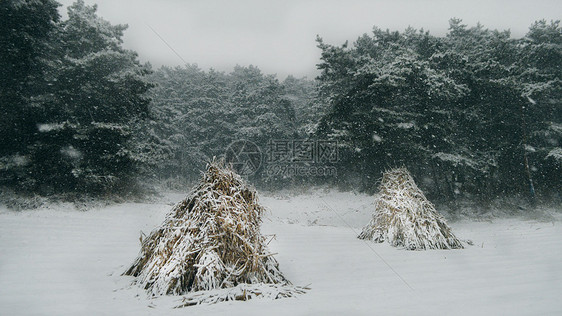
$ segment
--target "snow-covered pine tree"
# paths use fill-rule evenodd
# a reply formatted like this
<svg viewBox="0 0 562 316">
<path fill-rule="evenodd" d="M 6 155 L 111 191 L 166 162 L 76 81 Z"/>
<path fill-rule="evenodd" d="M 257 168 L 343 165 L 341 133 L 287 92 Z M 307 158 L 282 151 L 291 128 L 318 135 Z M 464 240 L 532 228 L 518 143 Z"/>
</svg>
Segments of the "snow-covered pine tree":
<svg viewBox="0 0 562 316">
<path fill-rule="evenodd" d="M 306 107 L 304 99 L 312 100 L 313 84 L 304 80 L 289 80 L 290 88 L 287 88 L 271 75 L 265 75 L 255 66 L 244 67 L 236 66 L 232 72 L 227 74 L 213 70 L 204 71 L 194 65 L 173 68 L 163 67 L 155 71 L 150 77 L 156 83 L 156 87 L 151 90 L 153 122 L 150 122 L 154 137 L 148 140 L 147 149 L 160 148 L 159 144 L 168 143 L 173 150 L 174 155 L 163 160 L 156 169 L 164 176 L 181 174 L 183 179 L 198 176 L 198 172 L 210 157 L 222 155 L 233 141 L 248 140 L 265 149 L 269 140 L 295 137 L 296 130 L 304 130 L 296 125 L 310 123 L 297 120 L 296 107 Z M 300 108 L 300 116 L 312 116 Z"/>
<path fill-rule="evenodd" d="M 38 141 L 37 124 L 43 121 L 49 113 L 42 103 L 47 93 L 44 89 L 49 85 L 44 75 L 52 65 L 53 51 L 52 38 L 55 37 L 60 16 L 57 9 L 59 5 L 55 0 L 32 1 L 5 0 L 0 2 L 0 181 L 0 185 L 11 187 L 19 191 L 36 190 L 38 184 L 31 169 L 34 164 L 39 162 L 34 161 L 32 155 L 34 144 Z"/>
<path fill-rule="evenodd" d="M 341 147 L 341 165 L 354 172 L 354 178 L 362 178 L 360 188 L 370 190 L 372 183 L 369 179 L 377 178 L 384 169 L 397 164 L 416 165 L 415 171 L 429 175 L 432 171 L 423 169 L 430 165 L 419 161 L 429 162 L 432 154 L 452 147 L 448 137 L 452 132 L 451 109 L 450 104 L 458 102 L 467 92 L 466 86 L 453 78 L 432 57 L 439 54 L 440 40 L 426 32 L 409 28 L 404 33 L 385 31 L 375 28 L 371 37 L 365 34 L 357 39 L 352 46 L 346 43 L 340 47 L 329 45 L 318 39 L 319 47 L 322 51 L 322 62 L 318 67 L 323 71 L 319 77 L 321 96 L 328 105 L 328 109 L 320 122 L 318 131 L 322 136 L 336 140 Z"/>
<path fill-rule="evenodd" d="M 544 20 L 534 22 L 525 37 L 521 39 L 519 54 L 522 75 L 520 77 L 522 94 L 526 101 L 521 110 L 521 117 L 526 129 L 526 140 L 521 143 L 528 159 L 527 165 L 530 179 L 536 181 L 537 189 L 543 192 L 552 192 L 555 196 L 560 193 L 559 189 L 562 185 L 562 134 L 562 66 L 562 27 L 559 20 L 548 22 Z"/>
<path fill-rule="evenodd" d="M 122 47 L 122 38 L 126 25 L 113 25 L 96 14 L 97 7 L 87 5 L 81 0 L 68 7 L 68 19 L 60 23 L 56 40 L 58 56 L 53 62 L 57 65 L 48 75 L 50 82 L 50 97 L 45 100 L 45 106 L 51 111 L 51 115 L 38 127 L 49 146 L 55 146 L 51 152 L 60 155 L 60 159 L 48 160 L 43 156 L 37 157 L 37 169 L 46 172 L 48 181 L 41 180 L 45 186 L 52 186 L 55 191 L 72 191 L 94 195 L 134 190 L 134 180 L 140 161 L 135 152 L 131 136 L 133 130 L 131 126 L 147 115 L 149 100 L 145 94 L 151 86 L 144 77 L 149 71 L 139 63 L 137 54 Z M 47 160 L 51 163 L 45 167 Z"/>
</svg>

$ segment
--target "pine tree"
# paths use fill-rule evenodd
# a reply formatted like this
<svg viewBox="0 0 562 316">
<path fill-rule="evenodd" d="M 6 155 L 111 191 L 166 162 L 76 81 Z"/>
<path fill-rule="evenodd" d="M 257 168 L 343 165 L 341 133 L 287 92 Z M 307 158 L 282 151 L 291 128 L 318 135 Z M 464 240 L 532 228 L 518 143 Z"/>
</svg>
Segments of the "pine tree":
<svg viewBox="0 0 562 316">
<path fill-rule="evenodd" d="M 58 3 L 51 0 L 31 1 L 8 0 L 0 2 L 0 136 L 0 184 L 12 186 L 34 186 L 34 180 L 29 178 L 29 167 L 33 162 L 29 153 L 30 148 L 37 138 L 37 124 L 46 113 L 41 103 L 44 97 L 44 90 L 47 84 L 43 74 L 50 65 L 49 61 L 53 52 L 50 40 L 56 29 L 56 24 L 60 18 L 57 9 Z"/>
<path fill-rule="evenodd" d="M 50 144 L 59 146 L 59 151 L 65 160 L 71 160 L 72 168 L 59 169 L 56 175 L 61 183 L 65 183 L 67 187 L 57 189 L 70 189 L 89 194 L 102 194 L 118 190 L 129 191 L 140 161 L 134 150 L 136 146 L 131 141 L 132 125 L 147 115 L 149 100 L 145 95 L 151 85 L 143 78 L 149 70 L 138 62 L 136 53 L 122 48 L 122 38 L 126 25 L 113 25 L 96 15 L 97 6 L 86 6 L 82 0 L 79 0 L 68 8 L 68 20 L 61 22 L 59 29 L 59 63 L 55 73 L 51 73 L 53 94 L 51 105 L 55 112 L 45 124 L 59 127 L 46 132 Z M 56 140 L 63 131 L 68 137 Z"/>
<path fill-rule="evenodd" d="M 562 67 L 562 28 L 559 21 L 553 21 L 549 23 L 541 19 L 533 24 L 526 35 L 520 42 L 519 58 L 520 62 L 520 78 L 522 94 L 527 102 L 521 107 L 521 117 L 526 129 L 524 147 L 526 163 L 530 181 L 535 179 L 540 189 L 555 192 L 562 186 L 562 180 L 559 175 L 562 171 Z"/>
<path fill-rule="evenodd" d="M 466 87 L 452 79 L 427 56 L 434 56 L 440 43 L 426 32 L 407 29 L 404 33 L 385 31 L 375 28 L 372 36 L 363 35 L 349 48 L 347 44 L 337 47 L 325 44 L 319 38 L 319 47 L 322 51 L 320 86 L 324 100 L 331 106 L 319 125 L 319 133 L 338 140 L 344 147 L 343 164 L 351 167 L 362 180 L 359 185 L 367 190 L 374 182 L 367 180 L 377 178 L 385 168 L 403 165 L 414 165 L 413 170 L 427 172 L 419 161 L 427 162 L 436 153 L 449 146 L 446 136 L 452 127 L 442 123 L 446 117 L 450 115 L 449 110 L 445 105 L 456 101 L 466 94 Z"/>
<path fill-rule="evenodd" d="M 511 39 L 509 31 L 488 30 L 481 25 L 469 28 L 457 19 L 451 19 L 448 36 L 438 39 L 425 32 L 408 29 L 404 33 L 385 31 L 375 28 L 372 36 L 363 35 L 351 46 L 345 44 L 340 47 L 328 45 L 319 40 L 319 47 L 322 51 L 320 83 L 321 97 L 330 106 L 319 126 L 318 133 L 339 140 L 346 150 L 343 154 L 343 163 L 353 168 L 363 178 L 377 178 L 382 168 L 407 165 L 415 176 L 423 176 L 434 187 L 427 191 L 451 199 L 460 194 L 474 194 L 490 198 L 503 194 L 524 193 L 533 198 L 535 183 L 540 182 L 539 188 L 550 191 L 559 184 L 560 156 L 560 67 L 562 59 L 559 22 L 539 21 L 532 26 L 528 35 L 522 40 Z"/>
<path fill-rule="evenodd" d="M 144 95 L 151 85 L 143 79 L 148 70 L 138 62 L 136 53 L 122 48 L 122 36 L 126 26 L 114 26 L 96 15 L 96 6 L 86 6 L 83 1 L 78 1 L 69 7 L 69 20 L 59 21 L 57 3 L 49 1 L 10 1 L 7 6 L 4 1 L 2 14 L 6 14 L 9 30 L 3 40 L 10 49 L 5 51 L 6 72 L 2 74 L 4 88 L 1 95 L 12 100 L 2 101 L 2 110 L 6 112 L 6 130 L 2 138 L 13 142 L 2 147 L 2 170 L 7 171 L 2 182 L 20 190 L 47 195 L 71 192 L 92 195 L 123 191 L 131 191 L 134 177 L 141 162 L 131 135 L 133 125 L 146 116 L 149 100 Z"/>
<path fill-rule="evenodd" d="M 151 92 L 153 121 L 150 129 L 153 133 L 152 140 L 148 140 L 151 148 L 160 148 L 167 145 L 171 155 L 155 154 L 162 159 L 155 169 L 155 173 L 165 177 L 180 175 L 184 178 L 195 179 L 198 175 L 199 171 L 211 157 L 224 155 L 232 141 L 247 140 L 253 142 L 264 149 L 270 139 L 283 139 L 293 136 L 304 128 L 296 127 L 306 123 L 297 122 L 296 106 L 302 98 L 314 99 L 312 95 L 305 95 L 314 89 L 307 87 L 301 91 L 293 94 L 304 81 L 294 81 L 291 92 L 273 76 L 264 74 L 255 66 L 246 67 L 236 66 L 232 72 L 227 74 L 213 70 L 204 71 L 194 65 L 173 68 L 163 67 L 152 74 L 151 78 L 157 85 Z"/>
</svg>

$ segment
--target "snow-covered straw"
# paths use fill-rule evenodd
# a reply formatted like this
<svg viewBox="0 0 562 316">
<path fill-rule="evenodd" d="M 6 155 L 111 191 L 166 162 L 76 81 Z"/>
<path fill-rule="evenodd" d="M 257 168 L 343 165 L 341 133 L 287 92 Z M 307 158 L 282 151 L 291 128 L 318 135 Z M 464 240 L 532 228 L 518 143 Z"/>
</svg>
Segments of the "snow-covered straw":
<svg viewBox="0 0 562 316">
<path fill-rule="evenodd" d="M 291 285 L 278 269 L 278 263 L 267 249 L 265 237 L 260 234 L 261 217 L 265 209 L 259 204 L 254 190 L 246 186 L 242 179 L 222 162 L 214 161 L 209 163 L 199 185 L 194 188 L 187 198 L 176 205 L 167 216 L 164 223 L 143 240 L 140 254 L 133 264 L 124 274 L 136 276 L 136 283 L 141 285 L 153 295 L 172 294 L 176 295 L 191 294 L 182 305 L 235 299 L 247 299 L 265 294 L 262 290 L 251 291 L 262 288 L 262 284 L 277 284 L 276 291 L 282 294 L 273 298 L 290 296 L 305 290 L 294 291 L 297 287 Z M 233 291 L 220 291 L 216 289 L 237 288 L 245 284 L 251 284 L 256 286 L 244 287 L 243 295 L 235 295 Z M 289 286 L 285 290 L 281 286 Z"/>
<path fill-rule="evenodd" d="M 219 289 L 207 291 L 200 291 L 189 293 L 182 298 L 181 303 L 176 307 L 183 307 L 202 304 L 212 304 L 225 301 L 232 301 L 236 300 L 241 301 L 245 301 L 251 299 L 268 299 L 272 300 L 281 298 L 292 297 L 296 294 L 304 294 L 309 288 L 291 285 L 289 284 L 268 284 L 264 283 L 254 284 L 243 284 L 230 288 Z"/>
<path fill-rule="evenodd" d="M 393 246 L 412 250 L 435 249 L 450 249 L 463 248 L 461 241 L 454 235 L 444 219 L 436 210 L 433 204 L 427 200 L 422 191 L 418 188 L 408 170 L 404 168 L 396 168 L 384 173 L 379 189 L 379 194 L 375 201 L 375 211 L 371 220 L 363 229 L 358 238 L 372 240 L 378 242 L 388 241 Z"/>
</svg>

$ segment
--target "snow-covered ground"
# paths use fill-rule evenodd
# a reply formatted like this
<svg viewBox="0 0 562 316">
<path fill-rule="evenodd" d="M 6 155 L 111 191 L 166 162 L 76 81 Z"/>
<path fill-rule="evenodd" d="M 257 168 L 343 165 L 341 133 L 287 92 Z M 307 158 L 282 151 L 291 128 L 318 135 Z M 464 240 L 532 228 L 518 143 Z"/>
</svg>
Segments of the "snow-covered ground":
<svg viewBox="0 0 562 316">
<path fill-rule="evenodd" d="M 275 193 L 262 195 L 261 201 L 270 211 L 262 226 L 262 233 L 276 235 L 270 245 L 286 277 L 297 285 L 310 285 L 311 290 L 306 294 L 293 298 L 275 300 L 258 299 L 245 302 L 231 302 L 174 309 L 180 298 L 169 296 L 150 300 L 143 290 L 131 284 L 132 278 L 120 275 L 135 258 L 139 250 L 140 231 L 148 232 L 161 223 L 172 202 L 178 202 L 183 196 L 179 194 L 169 194 L 157 203 L 131 203 L 102 207 L 88 211 L 78 211 L 69 205 L 56 205 L 35 210 L 15 212 L 0 208 L 0 315 L 195 315 L 219 314 L 242 315 L 410 315 L 562 315 L 562 209 L 555 210 L 554 221 L 541 221 L 512 218 L 483 222 L 465 220 L 450 223 L 455 234 L 463 240 L 470 239 L 474 245 L 461 250 L 408 251 L 357 239 L 357 235 L 370 218 L 373 198 L 367 195 L 329 191 L 315 191 L 299 195 Z"/>
</svg>

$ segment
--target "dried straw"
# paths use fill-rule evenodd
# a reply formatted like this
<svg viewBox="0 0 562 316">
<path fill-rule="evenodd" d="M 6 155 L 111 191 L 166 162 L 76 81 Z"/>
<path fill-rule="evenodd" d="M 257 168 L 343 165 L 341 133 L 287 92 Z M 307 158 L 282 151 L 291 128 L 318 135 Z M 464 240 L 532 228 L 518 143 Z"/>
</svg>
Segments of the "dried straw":
<svg viewBox="0 0 562 316">
<path fill-rule="evenodd" d="M 224 162 L 214 161 L 209 164 L 200 182 L 185 199 L 176 205 L 167 216 L 164 223 L 143 240 L 140 253 L 134 263 L 124 274 L 136 277 L 136 283 L 141 285 L 153 295 L 175 294 L 179 295 L 201 291 L 230 288 L 246 284 L 276 284 L 290 286 L 289 282 L 278 269 L 278 263 L 267 249 L 265 239 L 260 233 L 261 218 L 265 209 L 258 203 L 256 192 L 245 185 L 239 175 L 224 166 Z M 202 292 L 197 295 L 191 295 L 183 305 L 191 305 L 199 302 L 220 301 L 229 300 L 230 295 L 237 299 L 233 292 L 224 291 L 206 294 Z M 295 291 L 283 290 L 280 297 L 291 296 Z M 252 295 L 243 294 L 247 298 L 252 298 Z M 257 291 L 254 296 L 261 292 Z"/>
<path fill-rule="evenodd" d="M 244 301 L 257 298 L 274 299 L 292 297 L 298 294 L 304 294 L 310 288 L 283 284 L 263 284 L 241 284 L 235 287 L 208 291 L 200 291 L 189 293 L 182 298 L 181 303 L 176 308 L 202 304 L 212 304 L 227 301 Z"/>
<path fill-rule="evenodd" d="M 404 168 L 396 168 L 384 173 L 379 189 L 379 194 L 375 201 L 375 210 L 372 220 L 363 229 L 358 238 L 372 240 L 378 242 L 388 241 L 393 246 L 412 250 L 435 249 L 451 249 L 464 248 L 460 240 L 454 235 L 444 219 L 436 210 L 433 204 L 427 200 L 422 191 L 418 188 L 408 170 Z"/>
</svg>

